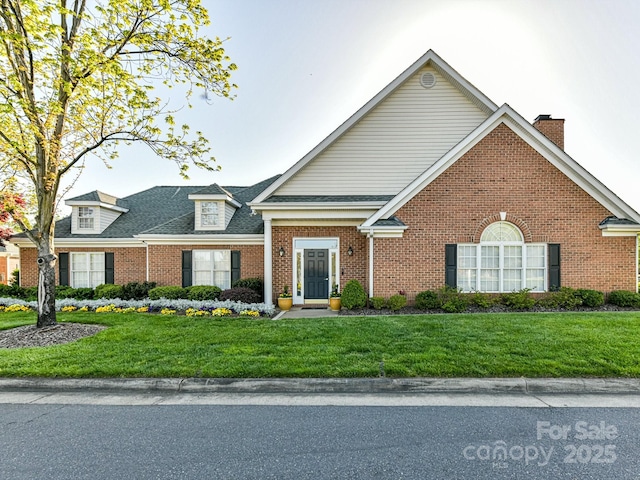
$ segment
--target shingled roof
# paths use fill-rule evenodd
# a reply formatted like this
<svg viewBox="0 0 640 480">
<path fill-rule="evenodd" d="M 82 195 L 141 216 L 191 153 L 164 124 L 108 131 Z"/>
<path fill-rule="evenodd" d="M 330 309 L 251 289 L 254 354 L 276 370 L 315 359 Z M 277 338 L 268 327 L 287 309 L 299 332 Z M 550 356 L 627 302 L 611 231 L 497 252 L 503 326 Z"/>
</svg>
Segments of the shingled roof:
<svg viewBox="0 0 640 480">
<path fill-rule="evenodd" d="M 252 234 L 263 233 L 263 223 L 260 215 L 253 215 L 250 207 L 245 204 L 254 198 L 279 177 L 275 176 L 251 186 L 230 186 L 220 187 L 216 185 L 213 190 L 202 186 L 157 186 L 120 199 L 129 211 L 121 215 L 100 234 L 71 234 L 71 217 L 66 217 L 56 222 L 55 238 L 131 238 L 140 234 L 159 234 L 176 235 L 205 234 L 209 235 L 222 234 Z M 194 222 L 195 209 L 193 200 L 189 200 L 189 195 L 218 189 L 229 193 L 242 205 L 235 213 L 226 230 L 220 231 L 194 231 Z M 99 197 L 95 195 L 98 191 L 73 198 L 73 200 L 91 200 Z"/>
</svg>

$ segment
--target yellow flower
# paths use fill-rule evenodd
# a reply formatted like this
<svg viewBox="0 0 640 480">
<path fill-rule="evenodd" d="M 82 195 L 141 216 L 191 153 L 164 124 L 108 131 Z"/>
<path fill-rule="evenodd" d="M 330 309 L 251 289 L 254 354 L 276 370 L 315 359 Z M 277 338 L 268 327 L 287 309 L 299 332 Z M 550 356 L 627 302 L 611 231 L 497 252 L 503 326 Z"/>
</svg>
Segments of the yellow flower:
<svg viewBox="0 0 640 480">
<path fill-rule="evenodd" d="M 64 312 L 72 312 L 78 309 L 74 306 L 64 306 L 66 307 L 62 307 L 61 311 Z"/>
<path fill-rule="evenodd" d="M 28 311 L 31 309 L 29 307 L 22 305 L 17 304 L 13 304 L 13 305 L 8 306 L 4 309 L 6 313 L 7 312 L 23 312 Z"/>
<path fill-rule="evenodd" d="M 232 314 L 232 310 L 225 308 L 217 308 L 211 312 L 211 315 L 214 316 L 218 317 L 229 316 Z"/>
<path fill-rule="evenodd" d="M 257 317 L 261 316 L 260 315 L 260 313 L 256 310 L 244 310 L 240 312 L 240 316 Z"/>
<path fill-rule="evenodd" d="M 163 315 L 172 315 L 176 313 L 176 310 L 174 310 L 167 308 L 163 308 L 160 313 Z"/>
</svg>

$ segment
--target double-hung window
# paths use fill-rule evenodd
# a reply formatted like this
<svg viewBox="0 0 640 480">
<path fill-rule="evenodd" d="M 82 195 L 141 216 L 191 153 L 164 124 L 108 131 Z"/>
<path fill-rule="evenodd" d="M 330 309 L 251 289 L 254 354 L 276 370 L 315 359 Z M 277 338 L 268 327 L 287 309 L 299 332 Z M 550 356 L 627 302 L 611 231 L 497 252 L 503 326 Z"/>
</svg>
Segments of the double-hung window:
<svg viewBox="0 0 640 480">
<path fill-rule="evenodd" d="M 192 279 L 193 285 L 214 285 L 224 290 L 231 287 L 231 250 L 193 250 L 193 275 Z"/>
<path fill-rule="evenodd" d="M 94 213 L 94 209 L 89 207 L 78 207 L 78 229 L 93 230 L 94 228 L 94 224 L 95 218 Z"/>
<path fill-rule="evenodd" d="M 546 244 L 526 244 L 520 231 L 516 226 L 508 222 L 501 221 L 489 225 L 482 234 L 479 244 L 459 244 L 457 248 L 457 277 L 458 287 L 464 291 L 499 292 L 511 292 L 527 288 L 537 292 L 546 291 L 547 287 L 546 282 L 547 248 Z"/>
<path fill-rule="evenodd" d="M 211 227 L 219 226 L 219 221 L 218 202 L 201 202 L 201 225 Z"/>
<path fill-rule="evenodd" d="M 71 279 L 71 286 L 75 288 L 94 288 L 99 285 L 105 283 L 105 254 L 100 252 L 72 252 L 70 255 Z"/>
</svg>

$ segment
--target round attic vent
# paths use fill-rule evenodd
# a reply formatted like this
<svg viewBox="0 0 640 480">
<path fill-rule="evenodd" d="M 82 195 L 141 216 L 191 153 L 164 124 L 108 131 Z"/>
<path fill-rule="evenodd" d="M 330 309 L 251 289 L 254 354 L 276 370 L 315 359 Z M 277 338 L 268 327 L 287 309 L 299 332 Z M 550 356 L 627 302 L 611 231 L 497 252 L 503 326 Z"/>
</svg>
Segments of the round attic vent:
<svg viewBox="0 0 640 480">
<path fill-rule="evenodd" d="M 432 88 L 436 83 L 436 79 L 434 74 L 430 72 L 425 72 L 427 73 L 422 74 L 420 80 L 421 85 L 425 88 Z"/>
</svg>

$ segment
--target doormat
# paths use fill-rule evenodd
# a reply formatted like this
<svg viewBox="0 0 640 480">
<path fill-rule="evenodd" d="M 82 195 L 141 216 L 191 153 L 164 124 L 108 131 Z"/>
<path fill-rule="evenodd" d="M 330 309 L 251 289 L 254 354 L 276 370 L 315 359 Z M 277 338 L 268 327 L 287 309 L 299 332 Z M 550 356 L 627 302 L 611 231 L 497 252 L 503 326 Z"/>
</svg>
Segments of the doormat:
<svg viewBox="0 0 640 480">
<path fill-rule="evenodd" d="M 325 310 L 329 307 L 326 305 L 306 305 L 301 307 L 304 310 Z"/>
</svg>

